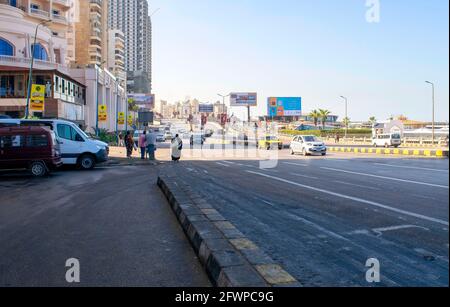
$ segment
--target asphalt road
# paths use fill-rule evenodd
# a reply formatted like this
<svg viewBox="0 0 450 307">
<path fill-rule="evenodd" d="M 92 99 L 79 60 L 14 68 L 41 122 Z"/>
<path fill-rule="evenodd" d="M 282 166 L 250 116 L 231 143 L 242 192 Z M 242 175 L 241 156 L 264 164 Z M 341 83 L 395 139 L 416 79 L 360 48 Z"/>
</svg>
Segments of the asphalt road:
<svg viewBox="0 0 450 307">
<path fill-rule="evenodd" d="M 168 204 L 156 184 L 156 169 L 150 166 L 130 167 L 116 167 L 100 168 L 89 172 L 70 170 L 54 173 L 50 178 L 34 179 L 23 173 L 10 173 L 0 172 L 0 286 L 206 286 L 211 286 L 209 281 Z M 65 261 L 70 258 L 79 259 L 81 284 L 67 284 L 65 277 L 66 272 Z"/>
<path fill-rule="evenodd" d="M 449 164 L 448 159 L 413 159 L 331 154 L 326 157 L 308 157 L 292 156 L 285 150 L 279 153 L 276 167 L 272 169 L 261 169 L 259 162 L 253 159 L 209 157 L 190 157 L 186 151 L 184 161 L 178 165 L 180 178 L 189 184 L 211 202 L 220 212 L 305 286 L 374 286 L 366 281 L 366 261 L 370 258 L 378 259 L 381 266 L 381 286 L 448 286 L 449 282 Z"/>
</svg>

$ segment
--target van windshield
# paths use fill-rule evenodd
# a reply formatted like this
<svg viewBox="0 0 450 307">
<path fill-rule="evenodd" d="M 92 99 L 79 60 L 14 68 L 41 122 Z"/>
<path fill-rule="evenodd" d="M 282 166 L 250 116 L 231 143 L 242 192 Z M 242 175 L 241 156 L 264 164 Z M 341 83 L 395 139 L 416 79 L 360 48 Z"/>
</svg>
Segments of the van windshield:
<svg viewBox="0 0 450 307">
<path fill-rule="evenodd" d="M 401 135 L 399 134 L 392 134 L 392 139 L 401 139 Z"/>
</svg>

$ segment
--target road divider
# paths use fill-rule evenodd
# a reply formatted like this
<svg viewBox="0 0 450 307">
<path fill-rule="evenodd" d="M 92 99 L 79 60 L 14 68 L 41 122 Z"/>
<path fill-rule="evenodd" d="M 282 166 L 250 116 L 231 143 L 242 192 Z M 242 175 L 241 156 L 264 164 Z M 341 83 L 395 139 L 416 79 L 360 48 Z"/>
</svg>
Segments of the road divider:
<svg viewBox="0 0 450 307">
<path fill-rule="evenodd" d="M 423 157 L 449 158 L 449 150 L 441 150 L 429 149 L 431 150 L 423 149 L 404 149 L 398 148 L 394 149 L 378 148 L 354 147 L 328 146 L 328 152 L 341 153 L 368 154 L 385 155 L 410 156 Z"/>
<path fill-rule="evenodd" d="M 220 287 L 300 287 L 300 283 L 276 263 L 255 244 L 247 238 L 231 223 L 227 220 L 198 194 L 190 189 L 188 185 L 176 178 L 174 174 L 170 173 L 170 169 L 165 169 L 165 173 L 158 176 L 158 185 L 166 197 L 200 261 L 214 285 Z"/>
</svg>

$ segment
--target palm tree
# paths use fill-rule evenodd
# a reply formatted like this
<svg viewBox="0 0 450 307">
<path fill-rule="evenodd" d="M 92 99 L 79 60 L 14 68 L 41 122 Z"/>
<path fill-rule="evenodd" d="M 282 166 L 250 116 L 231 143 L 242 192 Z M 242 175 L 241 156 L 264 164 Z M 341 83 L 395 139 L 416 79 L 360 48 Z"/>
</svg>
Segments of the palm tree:
<svg viewBox="0 0 450 307">
<path fill-rule="evenodd" d="M 370 126 L 374 126 L 377 122 L 377 121 L 376 117 L 373 116 L 369 118 L 369 123 L 372 125 Z"/>
<path fill-rule="evenodd" d="M 331 111 L 324 109 L 319 109 L 320 118 L 322 123 L 322 127 L 324 131 L 325 129 L 326 123 L 330 114 L 331 114 Z"/>
<path fill-rule="evenodd" d="M 315 110 L 314 110 L 310 112 L 309 117 L 313 118 L 314 124 L 317 128 L 319 120 L 320 116 L 320 115 L 319 111 Z"/>
</svg>

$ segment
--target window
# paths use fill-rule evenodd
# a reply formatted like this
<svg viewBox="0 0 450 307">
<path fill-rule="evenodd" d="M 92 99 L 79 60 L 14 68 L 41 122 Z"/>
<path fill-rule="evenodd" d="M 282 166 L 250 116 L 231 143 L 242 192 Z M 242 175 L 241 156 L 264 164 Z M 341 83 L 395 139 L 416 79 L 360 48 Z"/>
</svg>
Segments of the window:
<svg viewBox="0 0 450 307">
<path fill-rule="evenodd" d="M 16 148 L 23 147 L 24 140 L 23 136 L 19 135 L 12 135 L 14 136 L 8 135 L 10 136 L 4 136 L 0 137 L 0 148 Z"/>
<path fill-rule="evenodd" d="M 1 38 L 0 39 L 0 55 L 11 56 L 15 55 L 14 54 L 14 48 L 12 44 L 11 44 L 7 41 Z"/>
<path fill-rule="evenodd" d="M 63 139 L 79 142 L 83 142 L 83 138 L 77 133 L 75 129 L 68 125 L 62 124 L 58 124 L 57 128 L 58 134 L 59 137 Z"/>
<path fill-rule="evenodd" d="M 48 145 L 48 139 L 46 135 L 31 135 L 26 137 L 26 146 L 29 147 L 47 147 Z"/>
<path fill-rule="evenodd" d="M 39 60 L 48 61 L 48 54 L 45 48 L 40 44 L 33 44 L 32 47 L 32 53 L 34 58 Z"/>
</svg>

